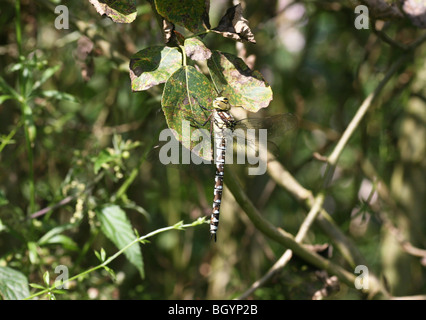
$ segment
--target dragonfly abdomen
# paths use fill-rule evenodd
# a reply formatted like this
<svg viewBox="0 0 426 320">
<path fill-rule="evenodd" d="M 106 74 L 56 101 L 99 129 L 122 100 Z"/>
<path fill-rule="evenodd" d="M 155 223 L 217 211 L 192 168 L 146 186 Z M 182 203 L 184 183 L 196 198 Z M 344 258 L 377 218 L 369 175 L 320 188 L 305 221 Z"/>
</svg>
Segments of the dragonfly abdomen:
<svg viewBox="0 0 426 320">
<path fill-rule="evenodd" d="M 213 210 L 211 215 L 210 226 L 210 232 L 211 236 L 216 242 L 216 235 L 218 227 L 223 188 L 224 170 L 225 159 L 226 149 L 226 139 L 224 134 L 224 130 L 229 127 L 229 124 L 235 122 L 232 116 L 228 111 L 224 111 L 214 110 L 214 117 L 213 121 L 214 125 L 214 138 L 216 142 L 215 150 L 216 158 L 215 165 L 216 163 L 215 184 L 214 191 Z"/>
</svg>

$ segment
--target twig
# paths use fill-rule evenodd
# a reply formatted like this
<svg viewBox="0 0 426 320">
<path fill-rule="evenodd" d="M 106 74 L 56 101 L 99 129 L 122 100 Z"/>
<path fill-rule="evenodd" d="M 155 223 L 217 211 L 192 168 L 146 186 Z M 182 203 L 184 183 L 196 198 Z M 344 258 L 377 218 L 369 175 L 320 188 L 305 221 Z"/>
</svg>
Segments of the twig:
<svg viewBox="0 0 426 320">
<path fill-rule="evenodd" d="M 311 251 L 296 241 L 292 235 L 281 229 L 274 226 L 261 215 L 244 192 L 235 175 L 231 170 L 228 174 L 230 177 L 225 182 L 239 204 L 256 227 L 259 230 L 267 236 L 275 241 L 292 250 L 297 255 L 309 263 L 338 276 L 341 281 L 351 286 L 352 286 L 355 280 L 355 276 L 351 273 L 330 261 Z"/>
<path fill-rule="evenodd" d="M 358 249 L 353 243 L 335 224 L 333 220 L 325 209 L 321 208 L 320 213 L 316 218 L 316 222 L 330 239 L 333 244 L 338 250 L 351 267 L 362 264 L 363 265 L 368 265 Z M 312 208 L 315 201 L 315 199 L 311 192 L 305 188 L 276 160 L 268 159 L 268 173 L 277 183 L 280 186 L 287 190 L 302 203 L 308 208 Z M 374 274 L 370 271 L 369 275 L 370 285 L 370 295 L 373 296 L 380 292 L 385 296 L 390 296 Z"/>
<path fill-rule="evenodd" d="M 245 299 L 253 293 L 257 289 L 262 286 L 271 278 L 277 273 L 282 270 L 285 266 L 290 260 L 292 256 L 292 250 L 287 249 L 277 262 L 273 265 L 267 273 L 260 279 L 253 283 L 251 287 L 236 299 L 239 300 Z M 316 198 L 311 210 L 306 217 L 300 227 L 295 239 L 296 243 L 301 243 L 306 235 L 307 232 L 317 216 L 322 206 L 325 197 L 321 194 L 316 197 Z"/>
<path fill-rule="evenodd" d="M 403 236 L 401 232 L 392 222 L 387 215 L 382 212 L 377 212 L 379 219 L 387 226 L 389 230 L 395 237 L 395 238 L 400 245 L 403 251 L 413 256 L 419 257 L 426 261 L 426 250 L 418 248 L 414 246 Z M 361 168 L 367 177 L 370 177 L 370 179 L 375 179 L 378 186 L 380 187 L 376 188 L 381 200 L 396 211 L 403 214 L 391 196 L 389 190 L 386 185 L 384 181 L 380 178 L 378 174 L 372 165 L 370 161 L 366 160 L 362 162 Z"/>
<path fill-rule="evenodd" d="M 103 178 L 104 174 L 102 171 L 101 173 L 97 175 L 93 181 L 85 189 L 78 193 L 74 195 L 66 197 L 57 203 L 49 207 L 44 208 L 30 215 L 27 219 L 33 219 L 41 216 L 53 210 L 55 210 L 65 205 L 81 196 L 82 194 L 90 192 L 97 183 Z"/>
</svg>

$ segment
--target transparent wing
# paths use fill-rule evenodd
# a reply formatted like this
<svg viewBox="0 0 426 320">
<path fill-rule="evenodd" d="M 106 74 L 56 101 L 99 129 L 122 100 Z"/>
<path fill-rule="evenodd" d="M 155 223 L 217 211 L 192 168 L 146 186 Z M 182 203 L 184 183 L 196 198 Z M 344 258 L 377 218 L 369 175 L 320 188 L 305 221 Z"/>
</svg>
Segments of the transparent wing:
<svg viewBox="0 0 426 320">
<path fill-rule="evenodd" d="M 274 139 L 283 135 L 287 132 L 293 130 L 297 128 L 298 122 L 297 116 L 290 113 L 285 114 L 281 114 L 264 118 L 249 118 L 237 121 L 235 123 L 234 129 L 240 129 L 243 131 L 247 131 L 247 129 L 252 129 L 257 130 L 262 129 L 266 129 L 267 131 L 268 140 Z"/>
<path fill-rule="evenodd" d="M 233 146 L 234 152 L 241 153 L 245 152 L 246 154 L 257 155 L 262 149 L 265 150 L 265 148 L 275 154 L 278 147 L 277 147 L 282 137 L 288 132 L 297 128 L 298 120 L 295 115 L 289 113 L 263 118 L 251 118 L 240 120 L 235 122 L 232 135 L 233 135 Z"/>
</svg>

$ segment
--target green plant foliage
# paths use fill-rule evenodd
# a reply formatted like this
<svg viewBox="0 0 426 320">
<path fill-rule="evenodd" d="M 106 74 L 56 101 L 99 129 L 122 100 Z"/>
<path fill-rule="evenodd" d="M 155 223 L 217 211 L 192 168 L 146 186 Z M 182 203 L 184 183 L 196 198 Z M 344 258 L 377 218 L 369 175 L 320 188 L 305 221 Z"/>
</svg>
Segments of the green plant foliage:
<svg viewBox="0 0 426 320">
<path fill-rule="evenodd" d="M 272 89 L 262 76 L 258 71 L 253 71 L 245 64 L 243 60 L 231 54 L 223 53 L 218 51 L 214 51 L 211 58 L 207 62 L 212 79 L 217 91 L 230 99 L 230 103 L 235 106 L 240 106 L 249 111 L 256 112 L 260 109 L 268 106 L 272 99 Z"/>
<path fill-rule="evenodd" d="M 187 1 L 155 0 L 27 1 L 1 0 L 0 37 L 0 299 L 104 300 L 109 299 L 276 299 L 325 299 L 426 298 L 425 140 L 426 105 L 424 15 L 419 1 L 403 1 L 399 6 L 387 4 L 391 1 L 367 1 L 369 12 L 362 16 L 369 29 L 357 29 L 356 2 L 298 1 L 246 1 L 236 5 L 228 1 Z M 161 149 L 159 135 L 164 128 L 173 129 L 176 139 L 189 149 L 196 149 L 198 141 L 187 142 L 196 128 L 203 127 L 210 140 L 212 101 L 219 95 L 226 96 L 234 107 L 230 109 L 235 118 L 258 128 L 268 128 L 268 150 L 270 154 L 265 175 L 250 176 L 243 165 L 226 165 L 218 241 L 211 244 L 208 231 L 215 174 L 214 165 L 165 166 L 151 154 Z M 368 266 L 369 277 L 360 281 L 356 266 Z M 69 29 L 59 29 L 54 18 L 69 19 Z M 69 15 L 55 13 L 58 4 L 67 6 Z M 181 131 L 184 120 L 192 125 L 187 132 Z M 369 284 L 368 290 L 355 287 L 359 284 Z M 289 134 L 284 132 L 295 127 L 298 119 L 298 128 Z"/>
<path fill-rule="evenodd" d="M 130 61 L 130 76 L 132 84 L 132 91 L 139 91 L 146 90 L 158 84 L 166 82 L 169 77 L 178 69 L 182 66 L 182 53 L 175 47 L 159 46 L 155 46 L 144 49 L 133 55 Z"/>
<path fill-rule="evenodd" d="M 28 282 L 26 276 L 20 272 L 11 268 L 7 267 L 0 267 L 0 294 L 4 300 L 19 300 L 24 298 L 29 295 L 29 291 Z"/>
<path fill-rule="evenodd" d="M 183 126 L 183 121 L 188 121 L 195 125 L 200 124 L 204 124 L 208 118 L 208 113 L 202 107 L 207 108 L 211 105 L 215 96 L 215 91 L 208 78 L 191 66 L 184 66 L 175 72 L 168 80 L 165 85 L 162 98 L 162 106 L 168 126 L 172 129 L 177 140 L 182 142 L 183 146 L 191 150 L 197 142 L 187 138 L 191 136 L 192 130 L 188 133 L 184 133 L 183 129 L 188 126 Z"/>
<path fill-rule="evenodd" d="M 181 25 L 193 33 L 197 33 L 205 31 L 210 28 L 210 24 L 208 18 L 209 2 L 204 0 L 183 0 L 179 1 L 169 0 L 155 0 L 155 5 L 159 14 L 167 20 L 175 24 Z"/>
<path fill-rule="evenodd" d="M 106 236 L 109 239 L 116 245 L 118 249 L 121 249 L 136 238 L 131 225 L 124 211 L 118 205 L 109 205 L 107 204 L 96 211 L 103 232 Z M 124 253 L 129 260 L 138 270 L 141 277 L 144 278 L 145 276 L 142 255 L 140 248 L 137 244 L 127 249 Z"/>
</svg>

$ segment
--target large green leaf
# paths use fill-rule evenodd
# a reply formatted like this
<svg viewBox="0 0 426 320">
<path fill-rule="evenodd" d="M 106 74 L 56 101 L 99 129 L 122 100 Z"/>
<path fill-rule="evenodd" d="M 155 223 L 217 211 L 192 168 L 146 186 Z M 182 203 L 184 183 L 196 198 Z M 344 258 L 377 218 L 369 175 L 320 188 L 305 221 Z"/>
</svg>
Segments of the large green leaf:
<svg viewBox="0 0 426 320">
<path fill-rule="evenodd" d="M 110 239 L 120 250 L 134 240 L 136 236 L 128 219 L 124 211 L 117 205 L 110 204 L 105 206 L 101 209 L 96 211 L 99 220 L 101 224 L 101 230 L 109 240 Z M 139 244 L 137 244 L 128 248 L 123 252 L 128 259 L 138 270 L 142 278 L 144 278 L 144 271 L 142 255 Z"/>
<path fill-rule="evenodd" d="M 29 291 L 28 282 L 26 276 L 20 272 L 8 267 L 0 267 L 0 294 L 4 300 L 20 300 L 25 298 L 29 296 Z"/>
<path fill-rule="evenodd" d="M 159 14 L 170 22 L 183 26 L 190 31 L 195 33 L 202 32 L 210 28 L 208 13 L 209 15 L 209 1 L 203 0 L 182 0 L 178 1 L 174 0 L 155 0 L 156 9 Z"/>
<path fill-rule="evenodd" d="M 104 14 L 111 18 L 114 22 L 121 23 L 130 23 L 135 20 L 137 14 L 135 0 L 89 0 L 95 8 L 99 14 L 104 15 Z"/>
<path fill-rule="evenodd" d="M 200 143 L 197 141 L 192 141 L 191 138 L 194 128 L 187 125 L 189 123 L 194 126 L 198 127 L 206 122 L 210 114 L 207 109 L 211 109 L 213 100 L 216 96 L 214 88 L 208 78 L 191 66 L 184 66 L 175 72 L 168 80 L 165 85 L 162 98 L 162 106 L 169 129 L 173 129 L 176 139 L 182 143 L 184 147 L 193 150 L 194 146 Z M 206 124 L 205 129 L 210 129 L 209 124 Z M 185 125 L 184 121 L 189 121 Z"/>
<path fill-rule="evenodd" d="M 133 55 L 130 61 L 130 74 L 132 90 L 135 91 L 139 91 L 146 90 L 158 84 L 166 82 L 170 75 L 182 66 L 182 54 L 176 47 L 154 46 L 142 50 Z"/>
<path fill-rule="evenodd" d="M 234 55 L 217 51 L 213 51 L 212 57 L 208 60 L 208 68 L 217 91 L 223 96 L 228 97 L 231 104 L 236 106 L 240 106 L 251 112 L 257 112 L 259 109 L 267 107 L 272 99 L 272 89 L 260 73 L 260 72 L 251 70 L 244 62 L 243 60 Z"/>
</svg>

